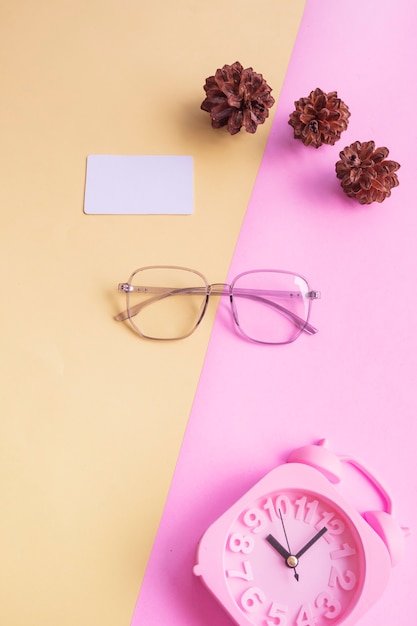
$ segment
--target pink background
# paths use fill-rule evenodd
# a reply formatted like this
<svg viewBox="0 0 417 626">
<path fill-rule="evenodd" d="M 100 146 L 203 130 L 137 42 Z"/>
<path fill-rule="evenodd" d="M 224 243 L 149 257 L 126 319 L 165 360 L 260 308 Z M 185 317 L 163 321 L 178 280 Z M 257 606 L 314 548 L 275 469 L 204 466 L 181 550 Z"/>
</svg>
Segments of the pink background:
<svg viewBox="0 0 417 626">
<path fill-rule="evenodd" d="M 297 271 L 307 276 L 312 287 L 322 291 L 322 300 L 313 303 L 311 322 L 319 328 L 317 336 L 302 336 L 293 345 L 272 347 L 247 343 L 234 334 L 226 299 L 220 305 L 173 481 L 133 619 L 133 625 L 166 624 L 177 626 L 230 626 L 230 621 L 192 573 L 196 544 L 206 527 L 258 479 L 285 458 L 291 449 L 327 436 L 335 451 L 355 456 L 371 467 L 393 495 L 396 516 L 403 525 L 415 526 L 417 482 L 415 440 L 417 340 L 414 326 L 417 298 L 415 279 L 417 219 L 414 196 L 416 131 L 414 121 L 414 104 L 417 100 L 417 83 L 415 74 L 417 7 L 412 1 L 400 0 L 395 5 L 377 0 L 354 0 L 348 4 L 335 0 L 308 0 L 266 149 L 234 255 L 229 278 L 246 269 L 269 267 Z M 333 169 L 341 149 L 356 140 L 372 140 L 389 148 L 391 158 L 401 163 L 400 185 L 384 203 L 363 207 L 344 196 Z M 292 138 L 292 130 L 287 123 L 294 101 L 317 87 L 336 91 L 352 110 L 349 127 L 335 147 L 307 148 Z M 407 540 L 408 551 L 413 555 L 393 570 L 390 584 L 381 601 L 360 621 L 363 626 L 403 624 L 415 622 L 414 561 L 417 554 L 414 536 Z M 362 510 L 376 504 L 366 488 L 357 495 Z"/>
</svg>

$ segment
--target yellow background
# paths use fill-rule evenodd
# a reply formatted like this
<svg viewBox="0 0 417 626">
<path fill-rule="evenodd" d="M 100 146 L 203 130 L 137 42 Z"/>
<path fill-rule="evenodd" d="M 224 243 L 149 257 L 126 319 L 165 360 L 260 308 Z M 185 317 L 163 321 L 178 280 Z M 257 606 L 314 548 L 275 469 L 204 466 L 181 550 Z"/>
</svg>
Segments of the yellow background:
<svg viewBox="0 0 417 626">
<path fill-rule="evenodd" d="M 1 625 L 120 626 L 129 623 L 160 518 L 194 396 L 215 313 L 213 308 L 196 334 L 183 342 L 163 344 L 142 341 L 111 317 L 124 306 L 116 287 L 137 267 L 148 264 L 183 264 L 200 270 L 212 281 L 224 281 L 262 156 L 276 104 L 268 121 L 253 135 L 212 131 L 208 114 L 200 111 L 204 80 L 219 67 L 237 60 L 263 74 L 278 98 L 304 7 L 304 0 L 270 1 L 122 0 L 3 0 L 0 9 L 0 63 L 2 78 L 0 100 L 1 317 L 0 526 L 0 621 Z M 87 216 L 82 213 L 87 154 L 183 154 L 195 157 L 195 213 L 191 216 Z"/>
</svg>

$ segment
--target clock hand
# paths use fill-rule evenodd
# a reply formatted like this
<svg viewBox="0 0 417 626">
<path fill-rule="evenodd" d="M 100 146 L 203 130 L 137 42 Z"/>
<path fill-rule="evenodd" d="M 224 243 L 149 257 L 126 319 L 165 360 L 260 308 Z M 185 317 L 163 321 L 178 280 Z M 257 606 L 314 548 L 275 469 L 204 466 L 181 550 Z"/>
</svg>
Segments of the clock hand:
<svg viewBox="0 0 417 626">
<path fill-rule="evenodd" d="M 286 565 L 294 570 L 294 576 L 298 582 L 299 576 L 295 569 L 298 563 L 298 559 L 284 548 L 276 538 L 270 533 L 266 538 L 266 539 L 275 550 L 284 558 Z"/>
<path fill-rule="evenodd" d="M 297 572 L 296 567 L 298 563 L 298 559 L 292 555 L 286 530 L 282 514 L 281 509 L 279 509 L 279 514 L 284 534 L 288 549 L 289 555 L 286 560 L 286 562 L 287 566 L 294 569 L 294 576 L 298 583 L 299 577 L 299 576 Z"/>
<path fill-rule="evenodd" d="M 291 556 L 289 552 L 284 548 L 272 534 L 269 534 L 266 538 L 266 539 L 275 550 L 283 557 L 285 561 Z"/>
<path fill-rule="evenodd" d="M 316 535 L 305 544 L 303 548 L 296 553 L 295 557 L 297 560 L 311 547 L 315 544 L 317 540 L 321 537 L 327 532 L 327 528 L 323 527 L 320 531 L 316 533 Z"/>
</svg>

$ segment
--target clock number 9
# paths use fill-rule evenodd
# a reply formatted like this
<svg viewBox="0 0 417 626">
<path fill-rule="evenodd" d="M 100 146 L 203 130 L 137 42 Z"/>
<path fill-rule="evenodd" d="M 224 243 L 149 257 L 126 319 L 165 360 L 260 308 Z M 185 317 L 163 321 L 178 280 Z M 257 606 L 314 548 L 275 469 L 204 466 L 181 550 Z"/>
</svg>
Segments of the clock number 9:
<svg viewBox="0 0 417 626">
<path fill-rule="evenodd" d="M 262 532 L 265 528 L 268 522 L 266 514 L 256 508 L 252 508 L 247 510 L 243 517 L 243 521 L 246 526 L 252 529 L 252 533 L 258 533 Z"/>
<path fill-rule="evenodd" d="M 240 533 L 235 533 L 230 536 L 229 541 L 229 547 L 231 551 L 236 553 L 240 552 L 244 554 L 250 554 L 254 548 L 254 539 L 250 536 L 243 535 Z"/>
</svg>

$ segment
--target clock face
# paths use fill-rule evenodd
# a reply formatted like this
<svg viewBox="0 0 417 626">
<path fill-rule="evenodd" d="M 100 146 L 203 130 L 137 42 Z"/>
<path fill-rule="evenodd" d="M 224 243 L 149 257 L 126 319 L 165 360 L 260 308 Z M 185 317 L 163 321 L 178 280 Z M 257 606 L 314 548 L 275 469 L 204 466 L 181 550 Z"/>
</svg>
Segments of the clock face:
<svg viewBox="0 0 417 626">
<path fill-rule="evenodd" d="M 230 526 L 225 539 L 223 558 L 223 570 L 227 589 L 248 624 L 259 626 L 335 626 L 343 622 L 356 604 L 363 586 L 365 573 L 365 558 L 362 543 L 353 523 L 343 510 L 326 498 L 314 492 L 297 489 L 283 489 L 258 498 L 243 509 Z"/>
</svg>

